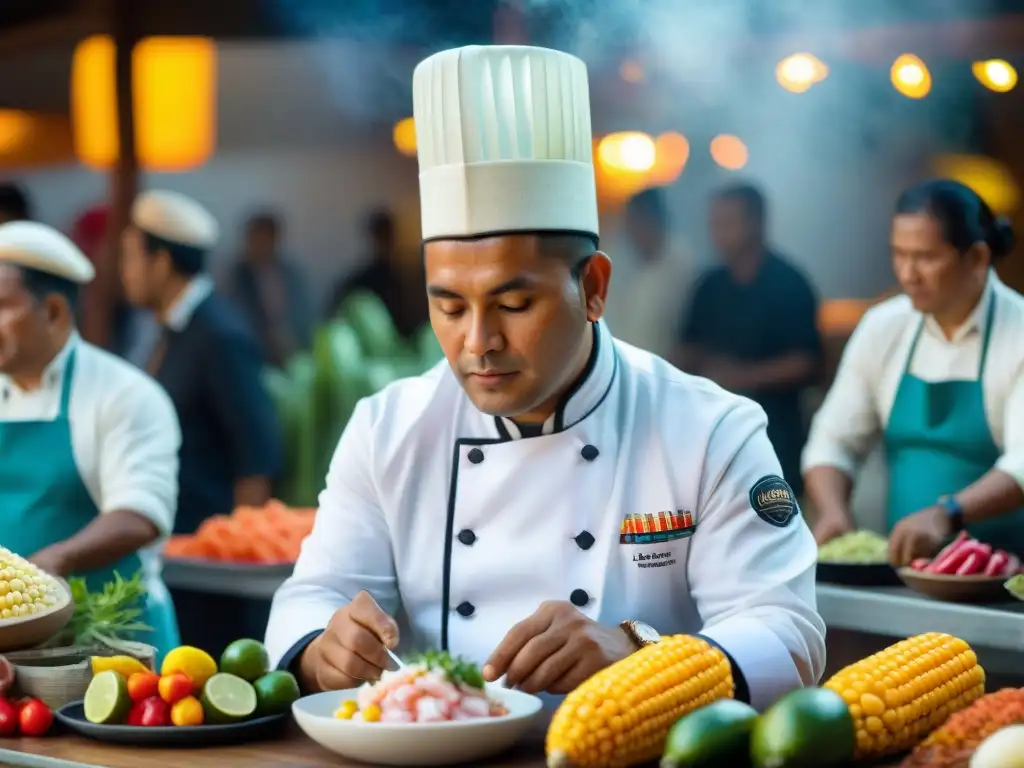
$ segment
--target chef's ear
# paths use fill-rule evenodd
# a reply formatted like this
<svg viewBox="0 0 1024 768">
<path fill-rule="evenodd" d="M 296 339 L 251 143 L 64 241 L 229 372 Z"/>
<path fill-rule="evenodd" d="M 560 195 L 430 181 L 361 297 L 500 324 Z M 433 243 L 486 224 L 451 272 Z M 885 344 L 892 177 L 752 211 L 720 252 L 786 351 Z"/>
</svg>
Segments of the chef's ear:
<svg viewBox="0 0 1024 768">
<path fill-rule="evenodd" d="M 596 251 L 590 256 L 581 276 L 581 280 L 585 296 L 587 314 L 589 322 L 595 322 L 603 316 L 612 272 L 612 263 L 608 255 L 601 251 Z"/>
</svg>

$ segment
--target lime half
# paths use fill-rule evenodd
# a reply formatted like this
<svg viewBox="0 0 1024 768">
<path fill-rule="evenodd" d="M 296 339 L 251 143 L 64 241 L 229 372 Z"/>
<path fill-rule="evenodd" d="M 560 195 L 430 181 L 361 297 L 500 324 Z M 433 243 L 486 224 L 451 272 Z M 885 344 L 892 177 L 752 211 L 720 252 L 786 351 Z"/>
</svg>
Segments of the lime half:
<svg viewBox="0 0 1024 768">
<path fill-rule="evenodd" d="M 257 707 L 257 697 L 255 689 L 250 683 L 235 675 L 227 673 L 218 673 L 209 678 L 203 689 L 201 700 L 208 723 L 234 723 L 249 717 L 254 713 Z"/>
<path fill-rule="evenodd" d="M 1015 575 L 1005 582 L 1004 586 L 1016 599 L 1024 600 L 1024 573 Z"/>
<path fill-rule="evenodd" d="M 128 693 L 126 680 L 115 670 L 107 670 L 93 677 L 85 693 L 83 706 L 85 718 L 93 724 L 112 724 L 120 722 L 130 710 L 132 702 Z"/>
</svg>

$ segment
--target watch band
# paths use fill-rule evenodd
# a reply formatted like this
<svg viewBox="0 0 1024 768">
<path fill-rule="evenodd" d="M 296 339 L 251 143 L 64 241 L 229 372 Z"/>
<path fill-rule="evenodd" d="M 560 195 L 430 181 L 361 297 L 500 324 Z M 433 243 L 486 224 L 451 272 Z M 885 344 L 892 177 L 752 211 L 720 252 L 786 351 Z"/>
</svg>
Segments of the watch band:
<svg viewBox="0 0 1024 768">
<path fill-rule="evenodd" d="M 938 499 L 938 505 L 944 509 L 950 522 L 953 533 L 958 533 L 964 529 L 964 511 L 957 499 L 949 494 Z"/>
</svg>

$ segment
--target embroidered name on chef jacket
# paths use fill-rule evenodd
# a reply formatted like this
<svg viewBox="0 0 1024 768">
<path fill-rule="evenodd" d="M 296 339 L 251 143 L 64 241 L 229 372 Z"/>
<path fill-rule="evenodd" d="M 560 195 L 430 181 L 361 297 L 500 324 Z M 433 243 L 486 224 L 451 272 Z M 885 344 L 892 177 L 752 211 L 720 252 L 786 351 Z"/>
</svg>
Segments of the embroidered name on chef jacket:
<svg viewBox="0 0 1024 768">
<path fill-rule="evenodd" d="M 620 544 L 644 544 L 668 542 L 693 536 L 695 526 L 691 512 L 682 510 L 666 511 L 650 514 L 630 514 L 623 520 L 620 530 Z"/>
<path fill-rule="evenodd" d="M 750 504 L 758 516 L 767 523 L 780 528 L 788 526 L 796 516 L 798 512 L 798 506 L 793 491 L 783 478 L 775 475 L 770 475 L 762 478 L 755 483 L 749 493 Z"/>
</svg>

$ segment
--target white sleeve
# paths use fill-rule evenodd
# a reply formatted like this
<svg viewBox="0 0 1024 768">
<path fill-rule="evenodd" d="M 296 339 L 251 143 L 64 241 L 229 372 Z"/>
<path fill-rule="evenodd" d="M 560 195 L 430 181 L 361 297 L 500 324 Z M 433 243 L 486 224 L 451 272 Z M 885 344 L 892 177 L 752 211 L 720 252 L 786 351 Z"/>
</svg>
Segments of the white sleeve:
<svg viewBox="0 0 1024 768">
<path fill-rule="evenodd" d="M 332 615 L 362 590 L 368 591 L 385 611 L 394 615 L 398 607 L 398 591 L 389 530 L 379 502 L 370 462 L 373 451 L 372 421 L 369 401 L 363 399 L 356 407 L 340 439 L 329 468 L 325 490 L 321 493 L 313 530 L 304 542 L 292 576 L 279 589 L 274 597 L 267 630 L 266 643 L 274 664 L 280 664 L 295 654 L 298 645 L 326 627 Z"/>
<path fill-rule="evenodd" d="M 791 690 L 817 684 L 825 665 L 825 626 L 816 609 L 816 545 L 789 487 L 782 479 L 781 467 L 766 434 L 767 419 L 760 406 L 745 400 L 722 418 L 710 437 L 701 484 L 696 528 L 690 547 L 688 571 L 691 594 L 703 622 L 702 634 L 729 654 L 747 686 L 751 705 L 761 711 Z"/>
<path fill-rule="evenodd" d="M 881 426 L 875 394 L 875 383 L 880 375 L 878 362 L 886 347 L 869 312 L 858 325 L 845 347 L 834 381 L 824 401 L 813 418 L 807 443 L 802 454 L 802 468 L 805 473 L 813 467 L 831 466 L 853 477 L 879 437 Z"/>
<path fill-rule="evenodd" d="M 1004 446 L 1003 453 L 996 463 L 996 468 L 1013 477 L 1022 488 L 1024 488 L 1024 369 L 1022 369 L 1015 378 L 1011 391 L 1006 404 L 1004 419 Z"/>
<path fill-rule="evenodd" d="M 142 375 L 134 375 L 104 405 L 99 418 L 98 451 L 99 505 L 102 514 L 124 509 L 144 516 L 158 528 L 161 537 L 173 532 L 178 500 L 178 477 L 181 436 L 179 421 L 173 404 L 162 388 L 153 380 Z"/>
</svg>

